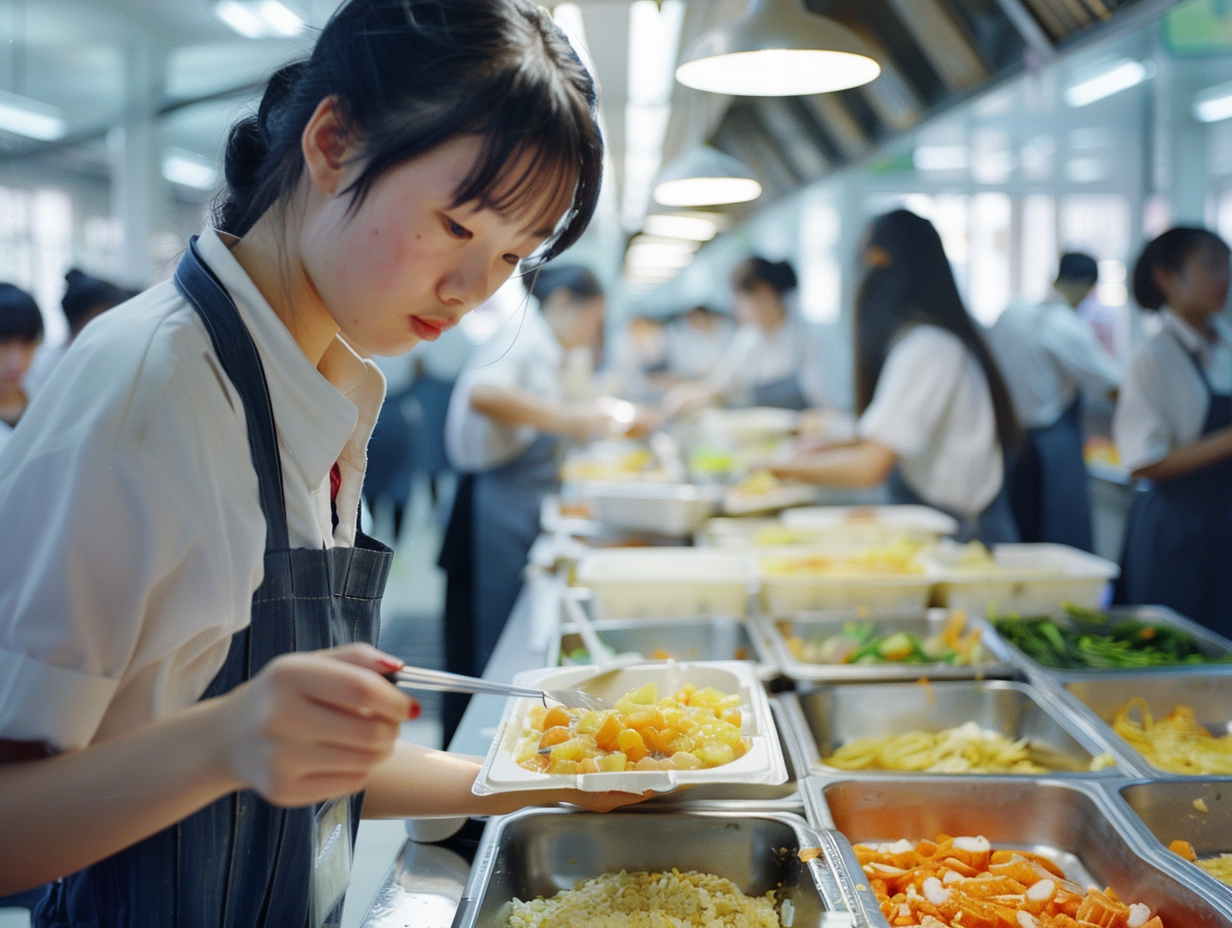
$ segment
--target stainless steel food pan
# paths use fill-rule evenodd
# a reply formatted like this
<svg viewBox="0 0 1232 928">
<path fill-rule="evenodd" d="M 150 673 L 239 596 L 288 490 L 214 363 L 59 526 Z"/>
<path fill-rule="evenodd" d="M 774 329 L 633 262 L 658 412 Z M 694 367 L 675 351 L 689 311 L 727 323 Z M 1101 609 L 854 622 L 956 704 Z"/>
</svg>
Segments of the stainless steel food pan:
<svg viewBox="0 0 1232 928">
<path fill-rule="evenodd" d="M 856 864 L 850 849 L 837 835 L 817 833 L 801 817 L 785 814 L 728 812 L 595 813 L 532 809 L 491 821 L 478 851 L 472 877 L 455 919 L 454 928 L 506 928 L 511 900 L 551 896 L 601 874 L 622 871 L 697 870 L 730 879 L 747 894 L 758 895 L 778 888 L 780 903 L 789 902 L 793 928 L 836 928 L 871 924 L 863 914 L 869 903 L 867 895 L 859 895 L 850 878 Z M 823 855 L 803 865 L 798 858 L 799 849 L 820 846 Z"/>
<path fill-rule="evenodd" d="M 1111 624 L 1128 619 L 1177 628 L 1194 638 L 1201 652 L 1209 658 L 1232 657 L 1232 642 L 1163 606 L 1113 607 L 1103 611 L 1111 618 Z M 1123 670 L 1115 669 L 1065 669 L 1049 668 L 1037 663 L 1006 641 L 1004 646 L 1013 653 L 1029 674 L 1059 675 L 1105 679 L 1114 675 L 1139 673 L 1145 671 L 1135 668 Z M 1232 683 L 1232 664 L 1218 665 L 1178 665 L 1148 669 L 1147 673 L 1192 672 L 1223 672 L 1229 675 L 1229 682 Z"/>
<path fill-rule="evenodd" d="M 1232 928 L 1232 911 L 1222 898 L 1212 898 L 1204 892 L 1206 887 L 1160 864 L 1138 836 L 1118 824 L 1099 785 L 1093 782 L 1004 778 L 885 777 L 876 779 L 812 779 L 806 783 L 806 796 L 815 825 L 835 827 L 853 843 L 930 839 L 940 835 L 984 835 L 995 847 L 1024 848 L 1051 857 L 1074 882 L 1100 888 L 1111 887 L 1125 900 L 1144 903 L 1158 913 L 1168 928 Z"/>
<path fill-rule="evenodd" d="M 976 666 L 957 666 L 944 663 L 914 664 L 885 663 L 869 664 L 820 663 L 803 660 L 788 645 L 788 639 L 798 638 L 808 641 L 823 641 L 840 634 L 847 623 L 873 621 L 878 637 L 901 632 L 923 639 L 944 632 L 947 610 L 932 609 L 915 615 L 864 615 L 855 610 L 810 613 L 760 618 L 761 630 L 770 645 L 775 660 L 786 676 L 799 681 L 836 682 L 913 681 L 923 677 L 935 680 L 997 678 L 1010 678 L 1022 674 L 1015 662 L 1015 651 L 992 632 L 987 622 L 977 617 L 968 617 L 969 626 L 981 629 L 983 643 L 990 653 L 990 662 Z"/>
<path fill-rule="evenodd" d="M 1097 678 L 1086 675 L 1059 675 L 1056 680 L 1065 699 L 1071 704 L 1076 715 L 1084 716 L 1091 724 L 1099 726 L 1114 752 L 1125 758 L 1126 766 L 1144 776 L 1174 776 L 1150 763 L 1111 730 L 1110 723 L 1117 710 L 1132 698 L 1139 697 L 1145 700 L 1152 714 L 1159 719 L 1181 704 L 1194 708 L 1197 721 L 1216 734 L 1225 735 L 1232 731 L 1232 675 L 1218 671 L 1199 672 L 1187 670 L 1171 673 L 1148 671 Z"/>
<path fill-rule="evenodd" d="M 679 661 L 715 660 L 747 660 L 756 663 L 763 680 L 778 676 L 779 670 L 758 628 L 750 620 L 729 616 L 614 620 L 596 621 L 592 623 L 603 642 L 617 654 L 637 653 L 647 660 L 662 654 Z M 563 625 L 554 646 L 549 651 L 549 664 L 578 663 L 587 664 L 593 662 L 589 655 L 577 661 L 568 657 L 586 646 L 571 625 Z"/>
<path fill-rule="evenodd" d="M 858 684 L 819 686 L 780 697 L 800 746 L 814 774 L 852 776 L 907 776 L 884 771 L 852 772 L 830 767 L 821 760 L 841 745 L 860 737 L 886 737 L 914 730 L 936 732 L 974 721 L 983 728 L 1001 732 L 1013 740 L 1028 739 L 1033 759 L 1054 771 L 1054 775 L 1115 776 L 1111 768 L 1092 775 L 1089 770 L 1092 759 L 1108 749 L 1092 728 L 1057 711 L 1038 690 L 1027 684 L 1009 681 L 957 681 L 936 683 L 926 687 L 916 684 Z"/>
<path fill-rule="evenodd" d="M 1224 898 L 1226 906 L 1232 909 L 1232 888 L 1168 851 L 1167 846 L 1174 840 L 1187 840 L 1200 858 L 1232 852 L 1232 777 L 1208 780 L 1180 779 L 1133 782 L 1117 789 L 1120 801 L 1133 816 L 1132 821 L 1160 842 L 1159 852 L 1169 857 L 1176 866 L 1183 867 L 1197 886 L 1204 883 L 1211 898 Z"/>
</svg>

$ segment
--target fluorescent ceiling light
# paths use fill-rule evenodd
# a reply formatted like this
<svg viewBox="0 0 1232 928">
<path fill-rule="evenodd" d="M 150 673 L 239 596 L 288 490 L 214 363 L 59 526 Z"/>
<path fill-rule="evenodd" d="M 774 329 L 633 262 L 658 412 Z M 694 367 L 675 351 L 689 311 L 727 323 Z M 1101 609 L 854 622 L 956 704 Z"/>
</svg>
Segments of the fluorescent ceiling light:
<svg viewBox="0 0 1232 928">
<path fill-rule="evenodd" d="M 686 239 L 702 242 L 712 240 L 718 232 L 717 225 L 713 220 L 697 216 L 653 214 L 646 217 L 643 230 L 646 234 L 668 238 Z"/>
<path fill-rule="evenodd" d="M 294 37 L 301 33 L 305 26 L 303 19 L 278 0 L 220 0 L 214 7 L 215 15 L 238 33 L 247 38 Z"/>
<path fill-rule="evenodd" d="M 968 165 L 968 151 L 966 145 L 930 145 L 917 147 L 913 153 L 913 164 L 916 170 L 927 172 L 950 171 L 965 170 Z"/>
<path fill-rule="evenodd" d="M 0 92 L 0 129 L 8 132 L 43 141 L 52 141 L 62 138 L 67 132 L 67 122 L 59 109 L 40 102 L 12 94 Z"/>
<path fill-rule="evenodd" d="M 699 145 L 680 156 L 663 169 L 654 188 L 654 199 L 661 205 L 680 208 L 689 208 L 747 202 L 761 196 L 762 187 L 747 168 L 736 159 L 710 146 Z"/>
<path fill-rule="evenodd" d="M 626 253 L 625 260 L 627 268 L 653 268 L 676 269 L 685 267 L 692 261 L 696 248 L 696 244 L 669 240 L 657 240 L 640 237 L 631 243 Z"/>
<path fill-rule="evenodd" d="M 165 155 L 162 165 L 162 176 L 170 182 L 200 190 L 211 190 L 219 183 L 218 172 L 213 162 L 193 153 L 178 149 L 169 149 Z"/>
<path fill-rule="evenodd" d="M 1120 59 L 1101 68 L 1097 73 L 1093 73 L 1069 87 L 1064 94 L 1065 102 L 1072 107 L 1083 107 L 1135 86 L 1152 76 L 1153 68 L 1150 64 L 1132 59 Z"/>
<path fill-rule="evenodd" d="M 752 0 L 744 17 L 707 33 L 687 52 L 675 75 L 682 84 L 708 92 L 748 96 L 780 96 L 825 93 L 862 85 L 874 80 L 882 70 L 867 45 L 850 30 L 831 19 L 806 11 L 799 0 Z"/>
<path fill-rule="evenodd" d="M 1232 117 L 1232 83 L 1226 83 L 1202 90 L 1194 97 L 1192 113 L 1199 122 L 1209 123 L 1221 121 Z"/>
</svg>

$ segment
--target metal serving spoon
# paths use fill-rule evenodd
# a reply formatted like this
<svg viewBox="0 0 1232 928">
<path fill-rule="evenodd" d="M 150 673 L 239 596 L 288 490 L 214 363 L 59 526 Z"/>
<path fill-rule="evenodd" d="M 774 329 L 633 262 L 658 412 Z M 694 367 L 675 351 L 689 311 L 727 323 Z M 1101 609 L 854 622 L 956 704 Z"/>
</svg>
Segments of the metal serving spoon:
<svg viewBox="0 0 1232 928">
<path fill-rule="evenodd" d="M 441 671 L 409 667 L 385 675 L 387 679 L 403 689 L 499 695 L 550 700 L 567 707 L 597 710 L 609 708 L 604 700 L 583 691 L 574 689 L 562 689 L 544 690 L 502 683 Z"/>
</svg>

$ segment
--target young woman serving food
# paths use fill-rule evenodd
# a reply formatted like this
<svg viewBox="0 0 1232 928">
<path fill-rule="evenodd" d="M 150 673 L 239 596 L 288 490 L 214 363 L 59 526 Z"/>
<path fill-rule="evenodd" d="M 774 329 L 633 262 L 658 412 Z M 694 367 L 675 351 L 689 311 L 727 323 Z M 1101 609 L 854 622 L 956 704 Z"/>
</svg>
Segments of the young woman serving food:
<svg viewBox="0 0 1232 928">
<path fill-rule="evenodd" d="M 451 327 L 515 271 L 564 251 L 582 232 L 596 207 L 602 154 L 592 81 L 546 13 L 525 0 L 350 0 L 326 25 L 310 57 L 273 75 L 257 114 L 234 127 L 226 152 L 227 189 L 213 227 L 194 240 L 174 276 L 90 325 L 68 350 L 74 361 L 37 396 L 0 459 L 0 520 L 21 543 L 7 545 L 0 570 L 0 894 L 50 883 L 35 911 L 35 925 L 317 926 L 337 923 L 346 876 L 345 847 L 360 811 L 369 816 L 500 813 L 529 800 L 472 796 L 477 762 L 396 741 L 413 702 L 380 676 L 401 664 L 371 647 L 391 552 L 359 533 L 356 519 L 368 439 L 385 391 L 383 378 L 363 355 L 401 353 Z M 573 800 L 607 808 L 631 798 L 545 791 L 529 802 Z"/>
</svg>

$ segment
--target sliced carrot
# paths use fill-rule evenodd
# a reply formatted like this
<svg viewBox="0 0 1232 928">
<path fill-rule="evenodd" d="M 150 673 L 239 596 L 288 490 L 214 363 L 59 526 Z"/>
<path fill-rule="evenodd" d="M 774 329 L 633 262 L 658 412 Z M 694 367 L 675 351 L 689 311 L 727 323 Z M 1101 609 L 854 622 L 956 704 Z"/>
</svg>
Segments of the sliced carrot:
<svg viewBox="0 0 1232 928">
<path fill-rule="evenodd" d="M 1195 850 L 1190 842 L 1180 839 L 1176 839 L 1170 843 L 1169 850 L 1177 854 L 1186 860 L 1192 862 L 1196 861 L 1197 857 Z"/>
</svg>

